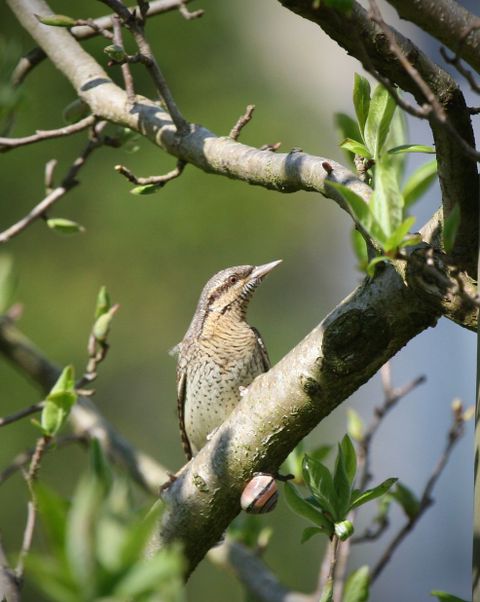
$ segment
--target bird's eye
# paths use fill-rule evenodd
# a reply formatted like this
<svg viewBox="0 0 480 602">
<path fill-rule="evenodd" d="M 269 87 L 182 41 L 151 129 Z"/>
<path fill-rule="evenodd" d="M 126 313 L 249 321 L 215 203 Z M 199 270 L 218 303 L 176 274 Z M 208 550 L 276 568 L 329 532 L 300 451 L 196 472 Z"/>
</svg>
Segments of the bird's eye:
<svg viewBox="0 0 480 602">
<path fill-rule="evenodd" d="M 230 284 L 234 284 L 237 283 L 238 279 L 238 277 L 234 275 L 231 275 L 228 280 Z"/>
</svg>

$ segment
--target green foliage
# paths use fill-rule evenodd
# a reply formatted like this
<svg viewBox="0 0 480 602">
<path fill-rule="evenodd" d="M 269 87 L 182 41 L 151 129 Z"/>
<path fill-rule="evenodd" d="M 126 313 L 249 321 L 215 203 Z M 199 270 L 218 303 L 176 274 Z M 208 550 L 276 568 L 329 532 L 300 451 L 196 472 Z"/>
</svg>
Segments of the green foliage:
<svg viewBox="0 0 480 602">
<path fill-rule="evenodd" d="M 370 583 L 369 566 L 363 566 L 350 574 L 345 584 L 344 593 L 342 602 L 367 602 L 369 595 L 369 587 Z"/>
<path fill-rule="evenodd" d="M 0 256 L 0 314 L 7 310 L 12 301 L 15 285 L 15 280 L 13 268 L 13 259 L 11 255 L 1 253 Z"/>
<path fill-rule="evenodd" d="M 457 233 L 461 218 L 460 213 L 460 208 L 458 202 L 453 208 L 448 216 L 444 219 L 443 232 L 443 242 L 444 248 L 447 253 L 451 252 L 454 246 Z"/>
<path fill-rule="evenodd" d="M 347 411 L 347 431 L 349 436 L 356 441 L 359 442 L 363 441 L 364 436 L 365 432 L 365 426 L 360 416 L 356 410 L 350 407 Z"/>
<path fill-rule="evenodd" d="M 330 537 L 335 533 L 340 539 L 347 539 L 353 532 L 353 525 L 346 519 L 351 510 L 385 494 L 398 479 L 388 479 L 376 487 L 362 492 L 354 488 L 355 479 L 357 470 L 357 458 L 355 448 L 347 434 L 338 446 L 337 454 L 333 471 L 329 470 L 321 461 L 317 460 L 306 454 L 303 460 L 303 473 L 304 481 L 311 495 L 307 497 L 302 496 L 295 486 L 290 483 L 285 483 L 285 495 L 287 503 L 293 511 L 315 525 L 306 529 L 303 534 L 302 541 L 306 541 L 315 534 L 323 532 Z"/>
<path fill-rule="evenodd" d="M 72 365 L 65 367 L 55 384 L 47 396 L 45 400 L 41 415 L 40 424 L 42 430 L 45 435 L 50 436 L 56 435 L 68 418 L 71 408 L 75 404 L 77 397 L 75 390 L 75 386 L 74 369 Z"/>
<path fill-rule="evenodd" d="M 304 441 L 301 441 L 288 456 L 282 466 L 282 471 L 288 474 L 293 474 L 294 476 L 293 482 L 299 484 L 304 484 L 303 475 L 303 462 L 306 452 Z M 332 448 L 332 445 L 321 445 L 308 452 L 309 456 L 320 462 L 326 459 Z"/>
<path fill-rule="evenodd" d="M 108 312 L 112 306 L 110 296 L 105 286 L 102 286 L 99 291 L 96 304 L 95 313 L 94 317 L 97 319 L 102 315 Z"/>
<path fill-rule="evenodd" d="M 114 316 L 120 305 L 116 304 L 103 313 L 99 315 L 94 324 L 92 332 L 95 338 L 98 342 L 106 342 L 111 326 Z"/>
<path fill-rule="evenodd" d="M 438 600 L 442 602 L 467 602 L 466 600 L 458 598 L 458 597 L 451 594 L 449 594 L 443 591 L 435 590 L 431 592 L 431 595 L 437 597 Z"/>
<path fill-rule="evenodd" d="M 111 44 L 104 48 L 104 53 L 111 59 L 116 62 L 122 62 L 126 60 L 128 56 L 125 51 L 122 47 L 115 44 Z"/>
<path fill-rule="evenodd" d="M 54 602 L 81 602 L 107 599 L 111 602 L 124 602 L 131 600 L 142 602 L 179 602 L 184 600 L 182 582 L 184 563 L 178 546 L 165 549 L 151 558 L 145 558 L 145 551 L 163 510 L 159 504 L 148 513 L 135 511 L 128 484 L 122 479 L 114 478 L 98 444 L 94 443 L 92 447 L 92 463 L 88 472 L 80 481 L 70 503 L 63 499 L 44 485 L 37 484 L 35 489 L 41 520 L 50 544 L 51 554 L 32 555 L 26 568 L 31 571 L 38 586 Z"/>
<path fill-rule="evenodd" d="M 148 184 L 146 185 L 140 185 L 135 187 L 130 190 L 130 193 L 136 195 L 146 195 L 153 194 L 159 191 L 162 187 L 157 184 Z"/>
<path fill-rule="evenodd" d="M 242 543 L 244 545 L 255 550 L 259 549 L 264 550 L 267 546 L 273 533 L 273 529 L 269 526 L 265 526 L 263 519 L 253 514 L 241 513 L 231 524 L 227 530 L 232 539 Z"/>
<path fill-rule="evenodd" d="M 50 26 L 71 28 L 70 27 L 75 27 L 76 21 L 74 18 L 65 15 L 59 14 L 52 14 L 54 15 L 43 16 L 35 15 L 40 23 Z"/>
<path fill-rule="evenodd" d="M 81 225 L 71 220 L 63 218 L 50 218 L 46 220 L 46 222 L 48 227 L 58 233 L 67 235 L 81 233 L 85 231 L 85 228 Z"/>
<path fill-rule="evenodd" d="M 377 84 L 372 93 L 368 80 L 355 73 L 353 92 L 353 101 L 357 123 L 344 114 L 336 114 L 336 121 L 345 139 L 339 146 L 348 153 L 350 158 L 356 155 L 368 160 L 372 172 L 371 183 L 374 191 L 368 203 L 358 195 L 341 184 L 329 182 L 340 194 L 355 220 L 361 227 L 363 236 L 369 239 L 379 251 L 379 256 L 368 262 L 365 246 L 360 243 L 358 235 L 353 238 L 354 250 L 359 260 L 359 268 L 372 277 L 375 272 L 375 267 L 378 263 L 391 261 L 401 249 L 419 242 L 420 238 L 407 234 L 414 223 L 414 218 L 405 216 L 405 210 L 424 193 L 436 176 L 436 162 L 427 163 L 412 174 L 402 190 L 400 183 L 403 178 L 405 164 L 404 157 L 405 153 L 435 153 L 435 149 L 430 146 L 406 143 L 406 125 L 404 115 L 396 109 L 395 101 L 383 86 Z"/>
<path fill-rule="evenodd" d="M 420 501 L 410 489 L 401 483 L 397 481 L 395 488 L 392 489 L 390 493 L 391 497 L 400 505 L 409 519 L 415 518 L 417 516 L 420 509 Z"/>
</svg>

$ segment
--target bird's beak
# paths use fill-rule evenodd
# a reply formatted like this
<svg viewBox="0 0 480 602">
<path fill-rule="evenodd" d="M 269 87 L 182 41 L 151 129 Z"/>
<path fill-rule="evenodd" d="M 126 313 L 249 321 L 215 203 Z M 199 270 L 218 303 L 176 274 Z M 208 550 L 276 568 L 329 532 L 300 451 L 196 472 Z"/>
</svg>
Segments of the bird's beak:
<svg viewBox="0 0 480 602">
<path fill-rule="evenodd" d="M 283 261 L 281 260 L 277 260 L 269 263 L 258 266 L 256 266 L 250 275 L 250 280 L 259 280 L 264 277 L 278 265 Z"/>
</svg>

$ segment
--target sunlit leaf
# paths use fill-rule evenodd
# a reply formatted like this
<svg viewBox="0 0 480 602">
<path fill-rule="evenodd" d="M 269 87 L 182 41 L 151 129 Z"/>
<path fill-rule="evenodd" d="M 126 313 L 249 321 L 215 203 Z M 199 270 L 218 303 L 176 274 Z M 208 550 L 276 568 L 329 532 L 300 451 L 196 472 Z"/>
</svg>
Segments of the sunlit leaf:
<svg viewBox="0 0 480 602">
<path fill-rule="evenodd" d="M 392 164 L 392 158 L 384 154 L 376 164 L 374 183 L 374 190 L 370 202 L 371 211 L 385 234 L 389 237 L 397 228 L 402 223 L 404 202 L 399 186 L 396 172 Z"/>
<path fill-rule="evenodd" d="M 406 144 L 398 146 L 389 149 L 388 152 L 390 154 L 413 153 L 435 154 L 436 152 L 435 148 L 431 146 L 422 145 L 416 144 Z"/>
<path fill-rule="evenodd" d="M 458 202 L 453 208 L 447 218 L 444 219 L 443 230 L 443 242 L 444 248 L 447 253 L 451 252 L 454 246 L 461 218 L 460 209 Z"/>
<path fill-rule="evenodd" d="M 161 188 L 159 185 L 155 184 L 149 184 L 145 185 L 141 185 L 137 186 L 130 190 L 130 193 L 136 195 L 145 195 L 152 194 L 158 192 Z"/>
<path fill-rule="evenodd" d="M 428 189 L 435 180 L 437 176 L 437 161 L 435 160 L 430 162 L 423 164 L 412 173 L 404 185 L 402 192 L 404 199 L 405 208 L 409 207 L 419 199 Z"/>
<path fill-rule="evenodd" d="M 304 481 L 319 504 L 322 509 L 330 514 L 335 519 L 344 518 L 337 516 L 336 507 L 337 496 L 334 485 L 332 476 L 330 472 L 322 463 L 315 460 L 306 454 L 303 461 L 303 467 Z"/>
<path fill-rule="evenodd" d="M 295 487 L 288 482 L 286 482 L 284 488 L 286 501 L 290 508 L 298 515 L 308 520 L 328 534 L 333 533 L 333 523 L 317 508 L 304 498 L 301 495 Z"/>
<path fill-rule="evenodd" d="M 442 602 L 469 602 L 465 600 L 453 595 L 443 591 L 435 590 L 431 592 L 431 595 L 437 597 L 438 600 Z"/>
<path fill-rule="evenodd" d="M 336 522 L 334 526 L 335 535 L 342 541 L 346 541 L 354 532 L 354 528 L 352 522 L 348 520 L 343 520 L 345 521 Z"/>
<path fill-rule="evenodd" d="M 41 427 L 45 434 L 52 436 L 58 432 L 68 417 L 71 408 L 76 401 L 77 397 L 75 390 L 74 371 L 73 366 L 69 365 L 63 370 L 57 381 L 45 400 L 40 419 Z"/>
<path fill-rule="evenodd" d="M 370 103 L 369 111 L 365 126 L 364 135 L 365 144 L 372 154 L 376 161 L 381 154 L 386 139 L 389 132 L 390 125 L 396 108 L 396 103 L 389 93 L 382 85 L 378 84 L 375 88 L 372 95 Z"/>
<path fill-rule="evenodd" d="M 409 232 L 414 223 L 416 218 L 413 216 L 407 218 L 402 222 L 385 242 L 384 247 L 384 251 L 389 251 L 400 247 L 402 242 L 405 238 Z"/>
<path fill-rule="evenodd" d="M 363 422 L 360 416 L 356 410 L 350 407 L 347 411 L 347 431 L 351 438 L 360 443 L 363 439 L 365 431 L 365 427 Z"/>
<path fill-rule="evenodd" d="M 359 128 L 363 139 L 363 134 L 369 111 L 371 90 L 369 81 L 364 77 L 355 72 L 354 78 L 353 101 L 356 115 Z M 361 156 L 367 156 L 366 154 Z"/>
<path fill-rule="evenodd" d="M 342 600 L 344 602 L 367 602 L 369 598 L 369 590 L 370 580 L 369 567 L 365 565 L 353 572 L 349 575 L 346 582 Z"/>
<path fill-rule="evenodd" d="M 373 488 L 357 494 L 359 495 L 354 496 L 354 500 L 350 508 L 355 508 L 365 504 L 366 503 L 385 494 L 397 481 L 397 478 L 389 478 L 381 483 L 381 484 Z"/>
<path fill-rule="evenodd" d="M 341 149 L 347 150 L 357 155 L 370 159 L 373 158 L 371 154 L 364 144 L 355 140 L 347 138 L 340 144 Z"/>
<path fill-rule="evenodd" d="M 67 235 L 81 233 L 85 231 L 85 228 L 80 224 L 71 220 L 63 218 L 50 218 L 46 220 L 46 222 L 48 227 L 58 233 Z"/>
<path fill-rule="evenodd" d="M 382 263 L 391 261 L 389 257 L 384 255 L 379 255 L 371 260 L 368 265 L 366 269 L 367 275 L 371 277 L 375 276 L 375 268 L 378 263 Z"/>
</svg>

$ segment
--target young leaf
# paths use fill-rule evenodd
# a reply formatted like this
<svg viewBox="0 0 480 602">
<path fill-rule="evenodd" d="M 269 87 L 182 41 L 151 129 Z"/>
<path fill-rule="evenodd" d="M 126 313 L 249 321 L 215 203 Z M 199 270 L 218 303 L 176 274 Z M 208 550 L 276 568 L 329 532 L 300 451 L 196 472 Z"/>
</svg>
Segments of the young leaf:
<svg viewBox="0 0 480 602">
<path fill-rule="evenodd" d="M 93 327 L 93 334 L 96 340 L 100 342 L 104 342 L 107 338 L 109 333 L 112 321 L 115 314 L 119 307 L 119 305 L 117 304 L 110 308 L 107 312 L 100 315 L 96 320 Z"/>
<path fill-rule="evenodd" d="M 346 582 L 342 602 L 367 602 L 369 597 L 369 587 L 370 583 L 369 566 L 363 566 L 350 574 Z"/>
<path fill-rule="evenodd" d="M 325 532 L 321 529 L 316 527 L 308 527 L 303 530 L 302 534 L 301 541 L 302 544 L 311 539 L 314 535 Z"/>
<path fill-rule="evenodd" d="M 361 506 L 368 502 L 385 494 L 393 485 L 399 479 L 395 478 L 389 478 L 376 487 L 359 493 L 356 495 L 352 496 L 354 501 L 351 506 L 351 509 Z"/>
<path fill-rule="evenodd" d="M 72 234 L 81 233 L 85 231 L 84 227 L 76 222 L 63 218 L 50 218 L 46 220 L 46 222 L 48 227 L 53 230 L 59 233 L 68 235 Z"/>
<path fill-rule="evenodd" d="M 353 100 L 356 115 L 359 128 L 363 139 L 363 134 L 369 111 L 371 90 L 369 81 L 364 77 L 356 73 L 355 73 L 354 77 Z"/>
<path fill-rule="evenodd" d="M 432 596 L 436 596 L 439 601 L 444 602 L 469 602 L 465 600 L 458 598 L 458 597 L 443 591 L 434 590 L 431 593 Z"/>
<path fill-rule="evenodd" d="M 49 540 L 55 549 L 57 553 L 63 553 L 65 545 L 65 531 L 66 519 L 69 507 L 69 503 L 63 498 L 58 495 L 54 490 L 49 488 L 42 483 L 37 481 L 34 486 L 35 498 L 37 502 L 41 519 Z"/>
<path fill-rule="evenodd" d="M 374 192 L 370 201 L 371 211 L 385 234 L 389 237 L 398 227 L 402 222 L 404 201 L 399 186 L 396 172 L 393 166 L 392 158 L 388 155 L 384 155 L 376 162 Z"/>
<path fill-rule="evenodd" d="M 347 150 L 357 155 L 370 159 L 373 158 L 371 154 L 364 144 L 350 138 L 346 138 L 340 145 L 341 149 Z"/>
<path fill-rule="evenodd" d="M 56 434 L 65 422 L 70 412 L 70 410 L 76 401 L 77 397 L 75 390 L 74 370 L 72 365 L 65 368 L 52 389 L 46 398 L 41 416 L 41 428 L 46 435 L 52 436 Z"/>
<path fill-rule="evenodd" d="M 108 312 L 111 307 L 111 300 L 108 292 L 105 286 L 102 286 L 99 291 L 97 298 L 95 312 L 95 319 L 99 318 L 102 315 Z"/>
<path fill-rule="evenodd" d="M 336 128 L 339 130 L 342 139 L 351 138 L 349 139 L 358 140 L 362 139 L 357 123 L 353 118 L 348 115 L 344 113 L 335 113 L 334 119 Z M 345 155 L 349 162 L 353 165 L 353 160 L 354 154 L 344 149 Z"/>
<path fill-rule="evenodd" d="M 74 27 L 77 21 L 71 17 L 65 15 L 59 14 L 52 14 L 54 15 L 43 16 L 35 15 L 39 22 L 45 25 L 51 26 L 62 27 Z"/>
<path fill-rule="evenodd" d="M 336 497 L 334 501 L 335 513 L 334 517 L 338 523 L 339 522 L 344 520 L 349 509 L 351 500 L 352 486 L 347 469 L 345 456 L 342 445 L 338 444 L 338 451 L 335 464 L 333 480 Z"/>
<path fill-rule="evenodd" d="M 444 220 L 443 235 L 443 240 L 444 248 L 447 253 L 451 252 L 454 246 L 457 233 L 460 222 L 461 217 L 459 204 L 457 203 L 453 208 L 448 217 Z"/>
<path fill-rule="evenodd" d="M 389 132 L 389 128 L 396 108 L 396 103 L 387 90 L 382 86 L 379 83 L 374 90 L 370 103 L 369 113 L 365 125 L 364 136 L 365 144 L 376 160 L 380 157 L 385 141 Z"/>
<path fill-rule="evenodd" d="M 398 146 L 389 149 L 388 152 L 390 154 L 413 153 L 435 154 L 436 152 L 435 148 L 431 146 L 422 145 L 414 144 L 406 144 Z"/>
<path fill-rule="evenodd" d="M 404 485 L 397 481 L 396 487 L 390 492 L 390 494 L 394 500 L 395 499 L 404 511 L 408 518 L 414 518 L 418 514 L 420 507 L 420 502 L 413 492 L 408 488 Z"/>
<path fill-rule="evenodd" d="M 351 214 L 355 220 L 370 236 L 381 244 L 386 240 L 386 236 L 378 222 L 373 215 L 369 205 L 362 198 L 349 188 L 336 182 L 329 181 L 328 184 L 337 190 L 341 195 Z"/>
<path fill-rule="evenodd" d="M 137 186 L 130 190 L 130 193 L 136 195 L 145 195 L 152 194 L 160 190 L 161 188 L 159 185 L 155 184 L 149 184 L 145 185 L 141 185 Z"/>
<path fill-rule="evenodd" d="M 387 256 L 383 255 L 379 255 L 371 260 L 368 265 L 366 269 L 367 275 L 371 277 L 374 277 L 375 273 L 375 267 L 378 263 L 389 262 L 390 258 Z"/>
<path fill-rule="evenodd" d="M 351 438 L 358 442 L 363 441 L 365 431 L 365 427 L 361 418 L 357 411 L 350 407 L 347 411 L 347 431 Z"/>
<path fill-rule="evenodd" d="M 322 464 L 305 454 L 303 462 L 303 473 L 305 482 L 322 509 L 330 514 L 334 518 L 338 518 L 336 511 L 336 505 L 337 497 L 332 477 L 329 470 Z"/>
<path fill-rule="evenodd" d="M 437 161 L 435 160 L 422 165 L 414 171 L 408 179 L 403 188 L 402 192 L 404 199 L 405 208 L 408 208 L 415 202 L 425 193 L 436 178 L 437 172 Z"/>
<path fill-rule="evenodd" d="M 357 468 L 357 458 L 355 449 L 348 435 L 345 435 L 340 445 L 342 452 L 347 477 L 351 485 L 353 485 L 355 479 Z"/>
<path fill-rule="evenodd" d="M 402 243 L 409 232 L 414 223 L 416 218 L 414 216 L 410 216 L 402 222 L 385 242 L 384 246 L 384 250 L 387 252 L 395 249 L 401 246 L 401 242 Z"/>
<path fill-rule="evenodd" d="M 353 249 L 358 261 L 358 266 L 357 266 L 360 271 L 365 271 L 368 264 L 368 253 L 366 244 L 365 240 L 360 232 L 354 227 L 351 234 L 352 244 Z"/>
<path fill-rule="evenodd" d="M 285 496 L 288 506 L 297 514 L 315 524 L 320 529 L 330 535 L 333 533 L 333 524 L 322 512 L 301 496 L 295 487 L 288 482 L 285 482 L 284 490 L 285 492 Z"/>
<path fill-rule="evenodd" d="M 333 445 L 329 445 L 325 444 L 327 445 L 321 445 L 317 447 L 313 450 L 309 452 L 309 456 L 319 462 L 322 462 L 328 455 L 332 449 Z"/>
</svg>

